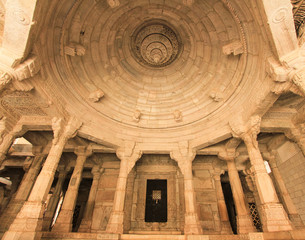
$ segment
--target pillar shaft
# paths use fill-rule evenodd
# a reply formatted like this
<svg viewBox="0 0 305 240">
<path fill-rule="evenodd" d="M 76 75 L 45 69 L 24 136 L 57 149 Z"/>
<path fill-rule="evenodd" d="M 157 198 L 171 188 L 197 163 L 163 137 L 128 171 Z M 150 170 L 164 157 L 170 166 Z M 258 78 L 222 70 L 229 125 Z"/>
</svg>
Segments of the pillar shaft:
<svg viewBox="0 0 305 240">
<path fill-rule="evenodd" d="M 122 158 L 121 161 L 120 165 L 120 169 L 118 178 L 117 183 L 114 199 L 112 211 L 106 230 L 107 232 L 116 233 L 123 233 L 123 225 L 124 211 L 124 207 L 126 191 L 127 180 L 128 172 L 127 167 L 128 161 L 126 158 Z"/>
<path fill-rule="evenodd" d="M 22 207 L 24 203 L 27 199 L 34 184 L 42 164 L 44 157 L 45 159 L 45 154 L 40 153 L 42 152 L 37 152 L 33 154 L 35 155 L 35 156 L 30 166 L 25 173 L 17 191 L 14 197 L 5 209 L 1 217 L 0 228 L 0 232 L 5 232 L 9 227 Z"/>
<path fill-rule="evenodd" d="M 124 217 L 124 208 L 126 191 L 127 179 L 129 173 L 135 165 L 136 161 L 142 156 L 142 152 L 138 150 L 134 150 L 136 145 L 135 142 L 129 142 L 125 143 L 124 147 L 118 149 L 116 154 L 121 161 L 120 164 L 120 169 L 115 193 L 112 211 L 106 228 L 106 232 L 111 233 L 123 233 L 124 227 L 123 229 Z"/>
<path fill-rule="evenodd" d="M 249 213 L 249 209 L 247 205 L 243 191 L 241 182 L 239 176 L 234 160 L 230 161 L 227 161 L 228 171 L 229 178 L 232 192 L 236 210 L 237 216 L 237 232 L 240 234 L 244 233 L 255 232 L 255 230 L 251 217 Z"/>
<path fill-rule="evenodd" d="M 49 231 L 52 223 L 56 208 L 60 198 L 60 194 L 62 190 L 62 187 L 66 177 L 67 173 L 67 171 L 65 170 L 59 172 L 58 179 L 53 193 L 51 197 L 45 213 L 43 219 L 43 223 L 42 230 L 45 231 Z"/>
<path fill-rule="evenodd" d="M 5 240 L 19 240 L 24 239 L 31 240 L 40 239 L 41 237 L 42 220 L 44 211 L 45 210 L 44 203 L 46 201 L 54 176 L 56 170 L 65 145 L 68 139 L 74 136 L 82 123 L 74 118 L 70 118 L 68 124 L 64 126 L 62 120 L 55 117 L 52 122 L 52 126 L 54 130 L 54 137 L 50 151 L 43 167 L 38 176 L 28 199 L 25 203 L 8 230 L 4 235 L 2 239 Z"/>
<path fill-rule="evenodd" d="M 195 234 L 199 235 L 203 233 L 200 223 L 195 203 L 195 194 L 193 181 L 192 166 L 192 162 L 195 158 L 196 154 L 194 150 L 189 148 L 189 146 L 181 144 L 180 150 L 171 152 L 170 156 L 178 163 L 180 169 L 184 176 L 184 186 L 185 208 L 185 217 L 184 230 L 184 234 Z"/>
<path fill-rule="evenodd" d="M 98 185 L 102 170 L 99 166 L 96 166 L 92 168 L 92 171 L 93 179 L 89 195 L 86 206 L 83 219 L 82 220 L 78 231 L 81 232 L 90 232 L 91 230 L 91 226 L 93 213 L 95 202 L 96 195 L 97 193 Z"/>
<path fill-rule="evenodd" d="M 245 133 L 242 137 L 246 145 L 252 167 L 251 167 L 261 203 L 261 214 L 263 230 L 272 232 L 275 231 L 280 231 L 291 230 L 292 228 L 287 215 L 283 207 L 279 202 L 274 186 L 271 179 L 266 170 L 262 156 L 258 147 L 258 143 L 256 139 L 256 134 Z"/>
<path fill-rule="evenodd" d="M 269 159 L 269 163 L 272 171 L 273 176 L 279 191 L 282 197 L 283 201 L 284 204 L 286 208 L 290 219 L 296 228 L 302 228 L 305 226 L 304 225 L 290 196 L 286 187 L 284 181 L 278 168 L 274 158 L 271 159 Z"/>
<path fill-rule="evenodd" d="M 80 182 L 81 182 L 82 178 L 83 167 L 85 162 L 87 158 L 92 152 L 90 150 L 90 153 L 86 154 L 85 149 L 81 149 L 83 150 L 75 153 L 79 155 L 77 156 L 76 163 L 72 174 L 66 194 L 62 205 L 61 210 L 54 226 L 51 231 L 60 232 L 71 232 L 72 230 L 72 225 L 73 215 L 77 199 Z"/>
<path fill-rule="evenodd" d="M 229 218 L 225 201 L 221 184 L 220 173 L 221 172 L 217 173 L 213 176 L 215 184 L 215 188 L 217 197 L 217 201 L 218 209 L 220 217 L 221 225 L 221 234 L 232 234 L 232 229 L 229 222 Z"/>
</svg>

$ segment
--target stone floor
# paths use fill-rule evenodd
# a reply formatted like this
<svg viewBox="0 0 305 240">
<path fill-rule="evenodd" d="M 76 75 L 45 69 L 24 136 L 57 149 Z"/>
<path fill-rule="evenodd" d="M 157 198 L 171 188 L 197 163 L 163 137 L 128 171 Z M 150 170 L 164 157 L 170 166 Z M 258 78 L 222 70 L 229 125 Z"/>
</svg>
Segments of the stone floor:
<svg viewBox="0 0 305 240">
<path fill-rule="evenodd" d="M 49 240 L 53 239 L 60 240 L 75 240 L 79 239 L 86 240 L 105 240 L 103 239 L 112 240 L 293 240 L 305 240 L 305 230 L 294 230 L 296 231 L 269 233 L 254 233 L 239 235 L 166 235 L 162 234 L 158 235 L 154 234 L 145 234 L 147 235 L 139 234 L 124 234 L 120 235 L 116 234 L 92 233 L 60 233 L 44 232 L 42 236 L 42 240 Z"/>
</svg>

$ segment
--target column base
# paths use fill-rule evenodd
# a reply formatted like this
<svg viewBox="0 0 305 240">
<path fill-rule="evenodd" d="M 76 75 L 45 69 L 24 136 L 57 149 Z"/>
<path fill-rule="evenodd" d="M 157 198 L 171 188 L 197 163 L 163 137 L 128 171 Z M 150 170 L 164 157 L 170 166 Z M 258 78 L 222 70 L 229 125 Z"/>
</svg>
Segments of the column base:
<svg viewBox="0 0 305 240">
<path fill-rule="evenodd" d="M 91 232 L 91 220 L 83 219 L 81 222 L 80 226 L 78 230 L 78 232 L 88 233 Z"/>
<path fill-rule="evenodd" d="M 256 232 L 256 230 L 253 225 L 253 222 L 250 216 L 248 215 L 242 215 L 240 216 L 236 216 L 237 224 L 237 233 L 239 234 L 243 234 L 252 232 Z"/>
<path fill-rule="evenodd" d="M 233 232 L 229 221 L 225 221 L 221 222 L 221 230 L 220 234 L 224 235 L 233 234 Z"/>
<path fill-rule="evenodd" d="M 107 225 L 106 230 L 107 233 L 111 233 L 122 234 L 123 232 L 123 225 L 124 213 L 122 212 L 112 212 Z"/>
<path fill-rule="evenodd" d="M 184 232 L 185 235 L 199 235 L 203 234 L 202 228 L 199 222 L 198 217 L 196 213 L 185 213 L 185 217 Z"/>
<path fill-rule="evenodd" d="M 263 230 L 265 232 L 288 231 L 293 229 L 287 215 L 282 205 L 278 203 L 267 203 L 269 204 L 263 204 L 261 207 L 262 213 L 261 217 Z"/>
<path fill-rule="evenodd" d="M 304 224 L 299 214 L 290 214 L 288 215 L 291 222 L 296 229 L 304 229 Z"/>
<path fill-rule="evenodd" d="M 71 232 L 72 230 L 72 224 L 73 212 L 70 210 L 61 210 L 55 224 L 52 229 L 52 232 Z"/>
<path fill-rule="evenodd" d="M 0 228 L 0 232 L 6 232 L 9 228 L 10 226 L 13 222 L 17 215 L 20 211 L 22 207 L 25 202 L 24 200 L 11 200 L 11 201 L 5 209 L 3 213 L 1 215 Z"/>
<path fill-rule="evenodd" d="M 41 203 L 33 202 L 25 202 L 25 203 L 11 225 L 9 229 L 3 236 L 2 240 L 37 240 L 41 238 L 42 219 L 44 208 L 42 204 Z"/>
</svg>

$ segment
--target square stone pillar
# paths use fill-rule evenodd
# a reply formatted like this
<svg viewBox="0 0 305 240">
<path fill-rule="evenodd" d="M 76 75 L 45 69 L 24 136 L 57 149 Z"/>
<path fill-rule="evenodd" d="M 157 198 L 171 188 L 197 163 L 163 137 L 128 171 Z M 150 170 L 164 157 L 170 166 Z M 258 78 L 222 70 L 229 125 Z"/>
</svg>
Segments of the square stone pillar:
<svg viewBox="0 0 305 240">
<path fill-rule="evenodd" d="M 102 167 L 101 169 L 99 165 L 97 165 L 92 168 L 91 172 L 93 176 L 93 179 L 89 195 L 86 206 L 83 218 L 80 225 L 78 232 L 91 232 L 91 225 L 92 221 L 93 213 L 95 202 L 96 195 L 98 187 L 99 180 L 102 173 L 104 169 Z"/>
<path fill-rule="evenodd" d="M 72 223 L 74 211 L 77 199 L 79 187 L 80 183 L 82 179 L 83 166 L 88 156 L 92 155 L 92 148 L 88 147 L 81 146 L 76 148 L 75 153 L 77 157 L 73 172 L 70 180 L 68 188 L 66 192 L 62 206 L 54 227 L 52 229 L 53 232 L 72 232 Z"/>
<path fill-rule="evenodd" d="M 221 170 L 219 169 L 215 169 L 215 172 L 213 176 L 217 197 L 217 202 L 218 208 L 221 224 L 221 234 L 233 234 L 232 229 L 230 224 L 229 219 L 227 208 L 225 201 L 221 184 L 221 180 L 220 176 L 221 174 Z"/>
<path fill-rule="evenodd" d="M 251 170 L 253 173 L 255 182 L 258 192 L 261 203 L 261 217 L 263 230 L 267 232 L 284 231 L 288 231 L 293 229 L 287 215 L 283 207 L 279 202 L 274 186 L 271 179 L 266 170 L 262 156 L 258 147 L 257 136 L 260 131 L 260 120 L 261 120 L 259 116 L 253 116 L 247 123 L 243 122 L 236 123 L 232 123 L 231 127 L 233 131 L 233 136 L 241 138 L 244 142 L 247 148 L 251 164 Z"/>
<path fill-rule="evenodd" d="M 142 156 L 142 152 L 134 149 L 135 147 L 135 143 L 127 143 L 123 148 L 119 148 L 116 153 L 118 157 L 121 161 L 120 166 L 119 176 L 117 182 L 116 191 L 115 193 L 113 207 L 106 230 L 107 233 L 116 233 L 121 234 L 123 233 L 124 213 L 124 207 L 126 191 L 127 179 L 129 173 L 134 166 L 137 160 Z"/>
<path fill-rule="evenodd" d="M 34 157 L 30 163 L 30 165 L 24 166 L 25 173 L 17 191 L 15 195 L 14 200 L 13 198 L 5 209 L 1 216 L 0 228 L 0 232 L 4 232 L 8 230 L 9 227 L 13 221 L 20 210 L 24 203 L 27 199 L 34 184 L 42 165 L 43 161 L 45 158 L 46 154 L 43 150 L 43 147 L 39 146 L 33 146 L 33 151 Z"/>
<path fill-rule="evenodd" d="M 278 187 L 278 190 L 282 198 L 284 206 L 285 206 L 290 220 L 296 228 L 304 228 L 304 225 L 291 198 L 285 185 L 284 181 L 278 168 L 276 162 L 276 157 L 275 153 L 266 153 L 268 154 L 264 154 L 265 159 L 267 159 L 271 168 L 273 176 L 274 176 L 275 183 Z"/>
<path fill-rule="evenodd" d="M 52 184 L 54 176 L 56 170 L 65 145 L 69 138 L 74 137 L 77 131 L 81 126 L 83 124 L 74 118 L 71 118 L 67 124 L 65 125 L 62 119 L 54 118 L 52 124 L 54 132 L 54 137 L 50 151 L 42 169 L 38 177 L 37 178 L 30 195 L 7 232 L 3 236 L 2 240 L 33 240 L 40 239 L 41 235 L 42 222 L 43 214 L 45 209 L 44 204 Z"/>
<path fill-rule="evenodd" d="M 185 206 L 185 215 L 184 234 L 186 235 L 193 234 L 200 235 L 203 233 L 202 228 L 200 224 L 196 208 L 195 201 L 195 194 L 193 181 L 192 166 L 192 162 L 195 158 L 196 154 L 195 150 L 190 148 L 189 147 L 188 143 L 179 143 L 178 149 L 170 153 L 171 158 L 177 162 L 180 169 L 184 176 L 184 184 Z"/>
<path fill-rule="evenodd" d="M 68 170 L 66 167 L 67 166 L 59 166 L 58 170 L 57 171 L 59 172 L 58 177 L 58 179 L 53 193 L 50 199 L 46 210 L 43 219 L 42 230 L 45 231 L 49 231 L 51 226 L 56 209 L 60 198 L 61 190 L 62 192 L 62 187 L 66 177 Z"/>
</svg>

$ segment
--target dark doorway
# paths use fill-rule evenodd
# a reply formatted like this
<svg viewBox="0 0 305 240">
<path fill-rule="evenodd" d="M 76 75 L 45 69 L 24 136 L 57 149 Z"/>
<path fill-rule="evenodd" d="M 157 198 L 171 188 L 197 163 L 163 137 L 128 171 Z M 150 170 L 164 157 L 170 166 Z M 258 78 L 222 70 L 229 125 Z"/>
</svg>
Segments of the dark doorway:
<svg viewBox="0 0 305 240">
<path fill-rule="evenodd" d="M 145 213 L 145 222 L 167 222 L 167 180 L 147 180 L 146 204 Z"/>
<path fill-rule="evenodd" d="M 229 182 L 225 181 L 222 181 L 221 183 L 227 209 L 230 223 L 234 234 L 237 234 L 237 228 L 236 215 L 235 204 L 233 198 L 231 187 Z M 226 172 L 225 174 L 221 176 L 222 180 L 224 179 L 228 179 L 228 173 Z"/>
</svg>

